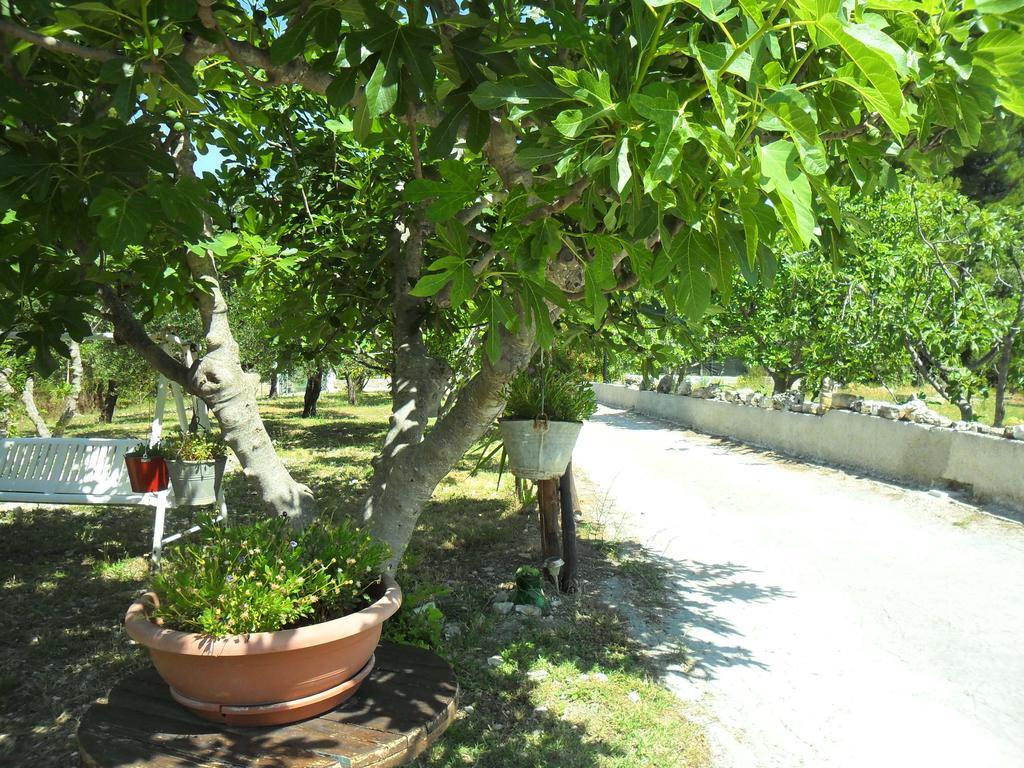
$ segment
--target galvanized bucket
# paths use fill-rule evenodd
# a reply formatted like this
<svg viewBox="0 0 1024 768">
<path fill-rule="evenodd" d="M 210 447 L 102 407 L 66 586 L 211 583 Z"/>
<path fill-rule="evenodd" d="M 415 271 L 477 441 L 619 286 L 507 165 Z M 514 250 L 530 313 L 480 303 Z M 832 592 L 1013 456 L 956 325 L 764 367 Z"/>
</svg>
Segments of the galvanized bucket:
<svg viewBox="0 0 1024 768">
<path fill-rule="evenodd" d="M 168 474 L 174 494 L 174 505 L 179 506 L 199 506 L 216 503 L 226 464 L 226 456 L 211 462 L 190 462 L 167 459 Z"/>
<path fill-rule="evenodd" d="M 533 420 L 499 420 L 499 427 L 508 461 L 509 471 L 517 477 L 530 480 L 542 480 L 558 478 L 565 472 L 582 426 L 580 422 L 558 422 L 540 418 Z"/>
</svg>

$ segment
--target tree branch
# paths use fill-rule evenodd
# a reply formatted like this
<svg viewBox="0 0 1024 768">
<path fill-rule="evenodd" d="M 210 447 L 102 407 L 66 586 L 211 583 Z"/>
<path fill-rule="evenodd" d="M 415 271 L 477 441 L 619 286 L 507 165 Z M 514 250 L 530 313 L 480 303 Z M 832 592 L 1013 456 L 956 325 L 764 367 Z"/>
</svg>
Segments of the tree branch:
<svg viewBox="0 0 1024 768">
<path fill-rule="evenodd" d="M 162 73 L 164 68 L 161 62 L 132 62 L 126 57 L 116 52 L 104 49 L 84 46 L 35 32 L 5 19 L 0 19 L 0 34 L 26 41 L 51 52 L 73 56 L 81 59 L 104 62 L 109 61 L 121 61 L 139 66 L 146 72 Z"/>
</svg>

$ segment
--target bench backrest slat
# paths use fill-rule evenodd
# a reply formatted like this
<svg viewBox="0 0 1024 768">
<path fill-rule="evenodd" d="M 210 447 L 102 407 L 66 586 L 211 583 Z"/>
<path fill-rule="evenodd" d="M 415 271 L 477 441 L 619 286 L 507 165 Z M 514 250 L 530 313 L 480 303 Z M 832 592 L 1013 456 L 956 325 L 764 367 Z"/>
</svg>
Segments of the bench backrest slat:
<svg viewBox="0 0 1024 768">
<path fill-rule="evenodd" d="M 123 455 L 140 441 L 131 439 L 82 438 L 15 438 L 0 440 L 0 491 L 52 493 L 91 493 L 99 495 L 131 494 Z"/>
</svg>

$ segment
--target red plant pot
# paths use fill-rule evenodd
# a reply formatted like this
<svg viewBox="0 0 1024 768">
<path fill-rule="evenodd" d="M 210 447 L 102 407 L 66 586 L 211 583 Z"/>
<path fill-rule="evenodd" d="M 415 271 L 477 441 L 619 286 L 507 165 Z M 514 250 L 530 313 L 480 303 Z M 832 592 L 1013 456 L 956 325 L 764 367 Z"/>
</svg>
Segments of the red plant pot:
<svg viewBox="0 0 1024 768">
<path fill-rule="evenodd" d="M 136 493 L 148 493 L 166 490 L 168 486 L 168 471 L 166 461 L 162 458 L 124 457 L 132 491 Z"/>
</svg>

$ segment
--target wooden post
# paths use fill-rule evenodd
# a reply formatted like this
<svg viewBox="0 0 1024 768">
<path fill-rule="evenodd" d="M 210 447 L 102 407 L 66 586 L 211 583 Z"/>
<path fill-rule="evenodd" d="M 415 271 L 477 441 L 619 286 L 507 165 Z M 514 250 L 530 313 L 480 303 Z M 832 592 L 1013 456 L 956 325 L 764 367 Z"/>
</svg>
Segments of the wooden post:
<svg viewBox="0 0 1024 768">
<path fill-rule="evenodd" d="M 559 527 L 560 509 L 559 481 L 555 479 L 538 481 L 538 506 L 540 518 L 542 553 L 544 559 L 561 557 L 561 548 Z"/>
<path fill-rule="evenodd" d="M 561 592 L 575 592 L 578 586 L 577 577 L 577 548 L 575 515 L 577 504 L 572 464 L 571 459 L 566 470 L 559 482 L 562 535 L 562 558 L 564 563 L 559 574 L 559 587 Z"/>
</svg>

